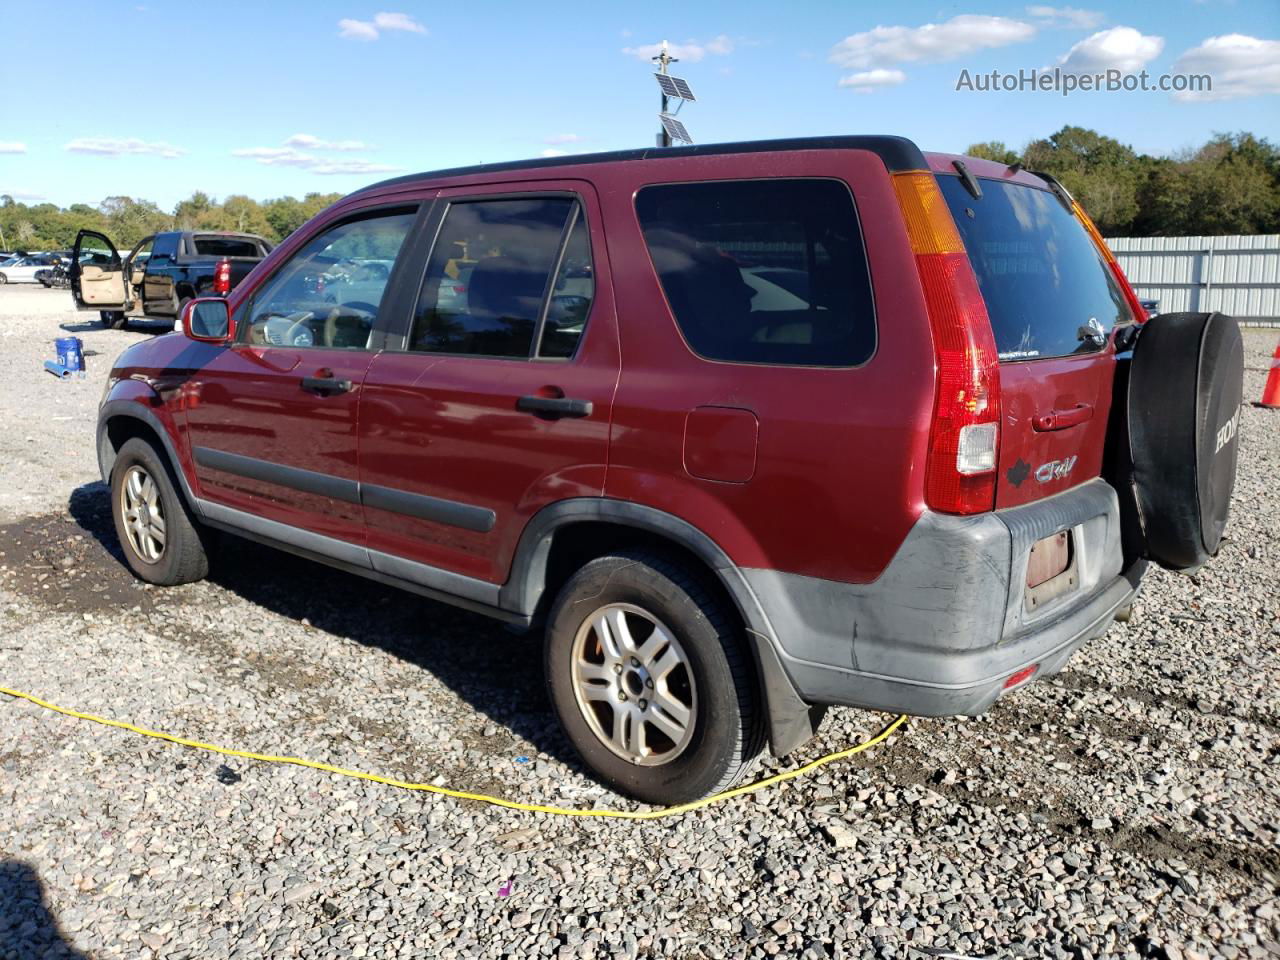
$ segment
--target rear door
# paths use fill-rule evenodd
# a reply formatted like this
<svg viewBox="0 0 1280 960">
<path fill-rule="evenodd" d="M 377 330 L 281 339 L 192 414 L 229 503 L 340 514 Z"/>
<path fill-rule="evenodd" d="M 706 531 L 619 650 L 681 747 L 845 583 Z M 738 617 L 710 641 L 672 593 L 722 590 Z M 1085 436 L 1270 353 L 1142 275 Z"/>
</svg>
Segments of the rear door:
<svg viewBox="0 0 1280 960">
<path fill-rule="evenodd" d="M 1115 363 L 1111 334 L 1117 326 L 1134 322 L 1127 300 L 1082 224 L 1051 191 L 1020 183 L 981 179 L 981 197 L 973 197 L 957 176 L 938 174 L 938 180 L 975 271 L 992 326 L 1000 362 L 1001 425 L 996 508 L 1012 507 L 1050 496 L 1101 475 Z"/>
<path fill-rule="evenodd" d="M 179 299 L 175 297 L 174 279 L 179 270 L 177 265 L 178 245 L 181 235 L 177 233 L 165 233 L 156 236 L 149 256 L 143 265 L 144 274 L 140 290 L 144 312 L 149 316 L 174 316 Z"/>
<path fill-rule="evenodd" d="M 105 235 L 93 231 L 81 230 L 77 235 L 69 272 L 72 294 L 78 308 L 85 310 L 122 310 L 128 301 L 128 289 L 123 262 L 114 244 Z"/>
<path fill-rule="evenodd" d="M 538 509 L 552 501 L 603 493 L 611 406 L 619 370 L 619 351 L 599 207 L 591 185 L 580 181 L 552 181 L 453 189 L 440 193 L 427 234 L 436 238 L 419 289 L 411 326 L 373 361 L 360 409 L 360 479 L 373 566 L 411 579 L 431 573 L 399 562 L 398 557 L 495 583 L 503 582 L 523 526 Z"/>
</svg>

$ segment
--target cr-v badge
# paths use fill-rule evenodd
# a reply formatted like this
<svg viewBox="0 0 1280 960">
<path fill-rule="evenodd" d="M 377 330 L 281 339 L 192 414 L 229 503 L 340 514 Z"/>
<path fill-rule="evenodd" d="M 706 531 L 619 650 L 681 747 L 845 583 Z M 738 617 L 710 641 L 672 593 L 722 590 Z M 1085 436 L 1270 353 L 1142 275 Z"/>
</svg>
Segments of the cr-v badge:
<svg viewBox="0 0 1280 960">
<path fill-rule="evenodd" d="M 1071 472 L 1078 458 L 1074 455 L 1065 459 L 1052 461 L 1043 464 L 1037 468 L 1034 475 L 1038 482 L 1045 483 L 1065 477 Z"/>
</svg>

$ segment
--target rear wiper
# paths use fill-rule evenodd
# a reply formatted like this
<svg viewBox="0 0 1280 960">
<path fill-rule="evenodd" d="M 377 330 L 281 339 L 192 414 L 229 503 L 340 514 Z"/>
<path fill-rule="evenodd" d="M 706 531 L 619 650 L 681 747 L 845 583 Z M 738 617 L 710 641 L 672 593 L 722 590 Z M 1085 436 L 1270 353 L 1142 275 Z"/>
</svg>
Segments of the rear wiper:
<svg viewBox="0 0 1280 960">
<path fill-rule="evenodd" d="M 1071 195 L 1063 185 L 1053 176 L 1047 173 L 1027 170 L 1027 172 L 1043 180 L 1067 211 L 1074 213 L 1074 201 Z"/>
<path fill-rule="evenodd" d="M 969 170 L 963 161 L 958 159 L 953 161 L 953 165 L 959 174 L 961 183 L 974 199 L 981 199 L 983 194 L 981 187 L 977 180 Z"/>
</svg>

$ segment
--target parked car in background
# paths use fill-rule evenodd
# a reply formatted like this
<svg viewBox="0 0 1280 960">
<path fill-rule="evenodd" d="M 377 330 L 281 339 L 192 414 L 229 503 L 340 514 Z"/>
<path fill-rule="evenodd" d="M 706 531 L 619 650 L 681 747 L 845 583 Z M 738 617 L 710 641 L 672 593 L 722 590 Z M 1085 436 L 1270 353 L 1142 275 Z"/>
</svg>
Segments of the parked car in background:
<svg viewBox="0 0 1280 960">
<path fill-rule="evenodd" d="M 1143 298 L 1138 301 L 1145 312 L 1148 319 L 1155 317 L 1159 312 L 1159 299 Z"/>
<path fill-rule="evenodd" d="M 388 180 L 344 198 L 291 236 L 227 298 L 192 301 L 179 336 L 134 344 L 115 361 L 99 413 L 98 452 L 124 557 L 140 579 L 167 586 L 205 577 L 209 530 L 226 531 L 539 631 L 550 699 L 570 740 L 601 779 L 650 803 L 682 802 L 724 789 L 740 778 L 765 741 L 781 756 L 810 738 L 829 703 L 932 716 L 980 713 L 1028 682 L 1055 674 L 1132 603 L 1150 559 L 1179 570 L 1206 563 L 1221 542 L 1235 472 L 1243 351 L 1235 322 L 1216 314 L 1174 314 L 1150 324 L 1089 217 L 1055 180 L 986 160 L 925 153 L 903 138 L 854 136 L 633 151 L 465 168 Z M 476 658 L 509 658 L 500 644 L 475 646 Z"/>
<path fill-rule="evenodd" d="M 226 294 L 270 252 L 272 244 L 264 238 L 251 234 L 205 231 L 180 231 L 160 233 L 143 239 L 123 258 L 109 238 L 94 231 L 80 231 L 76 239 L 69 272 L 72 292 L 79 310 L 97 310 L 106 326 L 121 328 L 130 316 L 177 320 L 184 305 L 195 297 Z"/>
<path fill-rule="evenodd" d="M 6 260 L 0 262 L 0 284 L 13 283 L 34 283 L 38 282 L 36 275 L 39 271 L 47 269 L 55 262 L 53 257 L 45 254 L 13 256 Z"/>
</svg>

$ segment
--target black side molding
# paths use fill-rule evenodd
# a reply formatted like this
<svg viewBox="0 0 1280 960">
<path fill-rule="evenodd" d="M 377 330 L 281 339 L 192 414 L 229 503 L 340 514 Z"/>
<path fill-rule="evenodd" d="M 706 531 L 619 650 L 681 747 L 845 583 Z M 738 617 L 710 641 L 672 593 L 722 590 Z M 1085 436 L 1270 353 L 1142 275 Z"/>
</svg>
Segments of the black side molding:
<svg viewBox="0 0 1280 960">
<path fill-rule="evenodd" d="M 363 505 L 441 523 L 475 532 L 484 533 L 491 531 L 496 521 L 495 512 L 489 509 L 452 501 L 375 485 L 360 484 L 360 494 Z"/>
<path fill-rule="evenodd" d="M 196 447 L 192 449 L 196 464 L 241 476 L 355 504 L 360 504 L 359 486 L 356 481 L 316 472 L 204 447 Z"/>
</svg>

